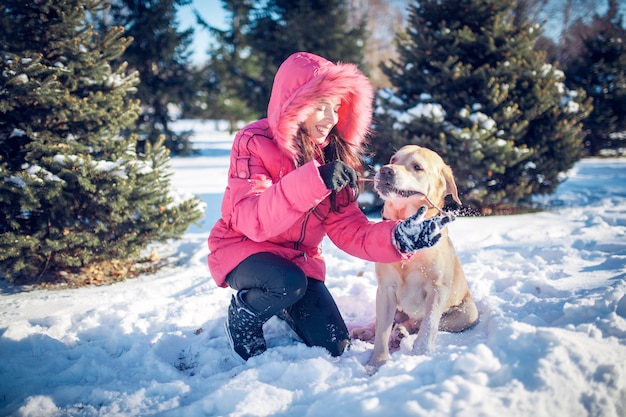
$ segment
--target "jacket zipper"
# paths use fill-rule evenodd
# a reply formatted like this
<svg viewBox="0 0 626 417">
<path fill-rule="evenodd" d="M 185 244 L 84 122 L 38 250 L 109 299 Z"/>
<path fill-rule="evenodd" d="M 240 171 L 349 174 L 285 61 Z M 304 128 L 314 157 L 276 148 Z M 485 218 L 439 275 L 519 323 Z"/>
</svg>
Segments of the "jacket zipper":
<svg viewBox="0 0 626 417">
<path fill-rule="evenodd" d="M 310 215 L 314 209 L 310 209 L 305 215 L 302 225 L 301 229 L 301 233 L 299 239 L 295 242 L 294 243 L 294 248 L 295 250 L 299 250 L 299 248 L 300 244 L 304 241 L 306 228 L 309 218 Z M 305 258 L 306 261 L 307 256 L 306 252 L 302 252 L 304 258 Z"/>
</svg>

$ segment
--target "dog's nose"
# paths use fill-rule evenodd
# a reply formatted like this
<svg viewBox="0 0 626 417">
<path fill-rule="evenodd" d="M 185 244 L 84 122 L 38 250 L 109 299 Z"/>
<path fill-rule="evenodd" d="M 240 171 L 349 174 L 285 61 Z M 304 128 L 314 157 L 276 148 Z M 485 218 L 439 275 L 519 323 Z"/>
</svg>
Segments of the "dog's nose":
<svg viewBox="0 0 626 417">
<path fill-rule="evenodd" d="M 387 165 L 380 168 L 379 175 L 381 180 L 388 180 L 394 177 L 395 173 L 394 167 Z"/>
</svg>

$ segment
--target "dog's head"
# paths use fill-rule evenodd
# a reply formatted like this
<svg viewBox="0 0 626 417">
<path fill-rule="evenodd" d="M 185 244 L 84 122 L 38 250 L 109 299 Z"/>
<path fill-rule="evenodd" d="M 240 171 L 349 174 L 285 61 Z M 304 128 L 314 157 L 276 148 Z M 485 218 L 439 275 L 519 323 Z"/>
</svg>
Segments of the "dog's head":
<svg viewBox="0 0 626 417">
<path fill-rule="evenodd" d="M 397 151 L 391 158 L 390 163 L 381 167 L 375 177 L 375 188 L 383 200 L 396 208 L 396 212 L 401 211 L 402 213 L 396 213 L 395 218 L 404 218 L 414 213 L 421 205 L 433 206 L 430 202 L 441 208 L 447 195 L 451 195 L 458 204 L 462 204 L 459 198 L 457 189 L 451 169 L 442 159 L 439 155 L 431 150 L 415 145 L 406 145 Z"/>
</svg>

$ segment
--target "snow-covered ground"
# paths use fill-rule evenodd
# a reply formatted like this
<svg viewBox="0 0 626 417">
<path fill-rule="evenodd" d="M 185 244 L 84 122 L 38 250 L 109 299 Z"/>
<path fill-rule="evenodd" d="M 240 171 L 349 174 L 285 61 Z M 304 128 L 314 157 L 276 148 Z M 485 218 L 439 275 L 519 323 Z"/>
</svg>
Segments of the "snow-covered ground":
<svg viewBox="0 0 626 417">
<path fill-rule="evenodd" d="M 196 147 L 202 151 L 198 156 L 173 159 L 173 181 L 178 191 L 199 194 L 208 205 L 202 225 L 191 227 L 181 240 L 158 248 L 162 256 L 169 256 L 170 265 L 157 273 L 109 286 L 53 291 L 22 291 L 0 283 L 0 415 L 14 416 L 420 416 L 626 416 L 626 159 L 591 159 L 578 162 L 556 194 L 542 200 L 551 210 L 516 216 L 459 218 L 449 226 L 481 315 L 481 321 L 473 330 L 459 334 L 439 333 L 435 354 L 411 357 L 405 345 L 374 376 L 366 376 L 364 367 L 373 346 L 358 340 L 341 358 L 332 358 L 319 348 L 309 348 L 295 340 L 289 329 L 276 318 L 265 325 L 269 351 L 242 364 L 232 358 L 222 327 L 231 290 L 215 287 L 206 265 L 206 238 L 218 214 L 225 183 L 231 135 L 215 131 L 215 123 L 186 122 L 196 128 Z M 374 321 L 376 284 L 372 264 L 347 256 L 325 240 L 324 248 L 328 263 L 328 284 L 350 328 Z"/>
</svg>

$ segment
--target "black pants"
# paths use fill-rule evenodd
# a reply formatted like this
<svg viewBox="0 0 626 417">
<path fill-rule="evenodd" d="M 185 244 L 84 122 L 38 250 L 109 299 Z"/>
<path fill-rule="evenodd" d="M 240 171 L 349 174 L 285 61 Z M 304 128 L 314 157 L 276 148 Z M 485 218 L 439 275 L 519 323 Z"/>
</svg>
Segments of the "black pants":
<svg viewBox="0 0 626 417">
<path fill-rule="evenodd" d="M 227 275 L 226 282 L 231 288 L 242 291 L 242 297 L 247 306 L 266 319 L 276 314 L 287 322 L 308 346 L 320 346 L 325 348 L 334 356 L 340 356 L 349 344 L 349 332 L 333 298 L 324 283 L 318 280 L 306 277 L 303 271 L 291 261 L 271 253 L 260 253 L 249 256 Z"/>
</svg>

